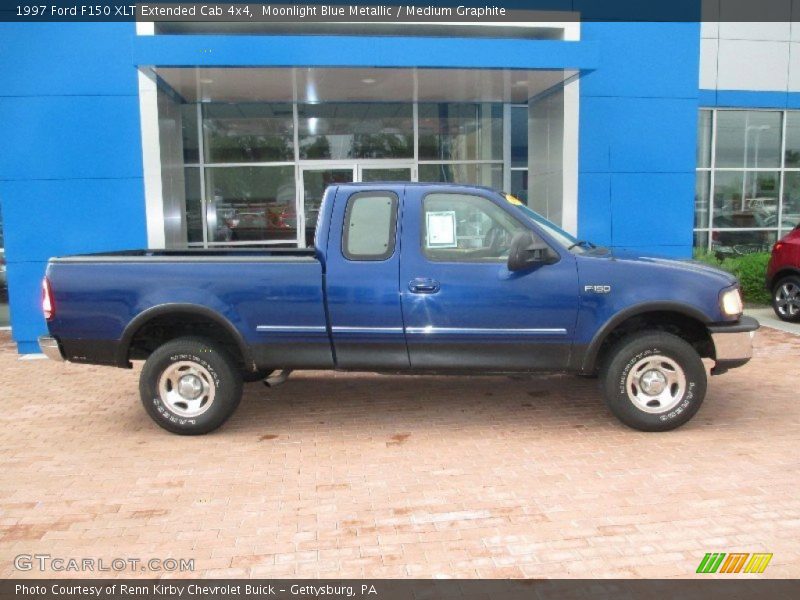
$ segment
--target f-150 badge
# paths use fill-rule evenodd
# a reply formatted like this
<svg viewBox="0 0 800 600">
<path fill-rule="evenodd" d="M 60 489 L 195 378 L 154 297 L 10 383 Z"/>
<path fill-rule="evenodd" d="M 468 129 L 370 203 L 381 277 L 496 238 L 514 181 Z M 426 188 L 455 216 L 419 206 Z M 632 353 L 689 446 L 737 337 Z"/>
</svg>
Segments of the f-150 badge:
<svg viewBox="0 0 800 600">
<path fill-rule="evenodd" d="M 589 293 L 603 294 L 607 294 L 611 292 L 611 285 L 584 285 L 584 292 Z"/>
</svg>

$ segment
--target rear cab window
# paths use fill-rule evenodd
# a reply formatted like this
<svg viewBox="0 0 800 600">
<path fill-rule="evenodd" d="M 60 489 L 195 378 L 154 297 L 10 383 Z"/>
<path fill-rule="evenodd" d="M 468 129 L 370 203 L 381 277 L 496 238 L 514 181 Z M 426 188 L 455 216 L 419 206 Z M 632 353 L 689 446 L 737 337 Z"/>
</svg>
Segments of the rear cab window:
<svg viewBox="0 0 800 600">
<path fill-rule="evenodd" d="M 346 208 L 342 241 L 342 253 L 346 259 L 356 261 L 381 261 L 390 258 L 394 253 L 396 242 L 396 229 L 398 198 L 395 193 L 387 191 L 370 191 L 366 192 L 358 192 L 350 196 Z"/>
</svg>

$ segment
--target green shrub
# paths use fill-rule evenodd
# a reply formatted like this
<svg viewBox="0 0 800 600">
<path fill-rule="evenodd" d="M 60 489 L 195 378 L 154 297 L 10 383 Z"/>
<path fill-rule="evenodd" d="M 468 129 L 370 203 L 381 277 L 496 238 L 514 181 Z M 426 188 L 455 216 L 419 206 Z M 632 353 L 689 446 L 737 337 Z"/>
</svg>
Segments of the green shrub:
<svg viewBox="0 0 800 600">
<path fill-rule="evenodd" d="M 753 304 L 768 304 L 770 300 L 770 293 L 764 287 L 766 268 L 770 258 L 770 253 L 755 253 L 732 257 L 719 257 L 712 252 L 696 250 L 693 257 L 699 261 L 730 272 L 739 279 L 741 286 L 744 301 Z"/>
</svg>

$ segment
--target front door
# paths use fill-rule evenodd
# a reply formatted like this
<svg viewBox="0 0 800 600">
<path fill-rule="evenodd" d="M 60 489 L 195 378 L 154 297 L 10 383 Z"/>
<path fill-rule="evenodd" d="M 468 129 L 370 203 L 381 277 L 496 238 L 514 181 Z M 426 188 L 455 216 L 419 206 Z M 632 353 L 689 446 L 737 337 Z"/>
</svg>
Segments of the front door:
<svg viewBox="0 0 800 600">
<path fill-rule="evenodd" d="M 536 229 L 507 210 L 504 200 L 499 195 L 451 187 L 438 188 L 409 186 L 405 194 L 400 282 L 405 329 L 411 368 L 427 370 L 486 370 L 491 371 L 557 369 L 567 367 L 578 306 L 578 285 L 575 259 L 571 253 L 558 248 L 561 257 L 558 263 L 538 266 L 525 272 L 509 272 L 506 262 L 511 239 L 520 229 Z"/>
</svg>

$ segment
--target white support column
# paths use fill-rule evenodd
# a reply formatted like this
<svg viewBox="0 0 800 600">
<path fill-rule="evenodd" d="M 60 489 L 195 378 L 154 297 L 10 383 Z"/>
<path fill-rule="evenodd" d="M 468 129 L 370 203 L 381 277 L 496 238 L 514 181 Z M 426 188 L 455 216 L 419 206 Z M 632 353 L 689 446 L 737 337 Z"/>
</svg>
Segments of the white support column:
<svg viewBox="0 0 800 600">
<path fill-rule="evenodd" d="M 158 92 L 155 80 L 148 74 L 139 70 L 139 91 L 143 162 L 143 170 L 148 249 L 162 249 L 166 246 L 160 148 L 158 113 Z"/>
<path fill-rule="evenodd" d="M 562 148 L 563 158 L 562 218 L 562 228 L 573 235 L 577 235 L 578 223 L 578 200 L 579 160 L 578 156 L 579 144 L 579 79 L 576 79 L 564 87 L 564 121 L 563 144 Z"/>
</svg>

